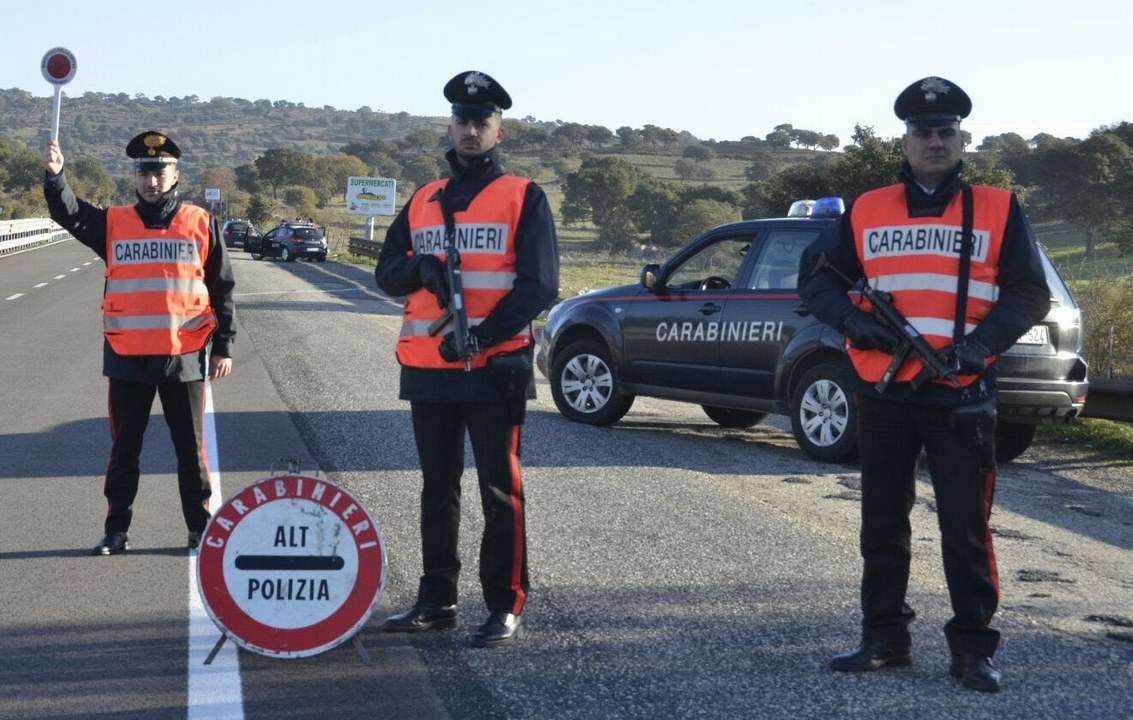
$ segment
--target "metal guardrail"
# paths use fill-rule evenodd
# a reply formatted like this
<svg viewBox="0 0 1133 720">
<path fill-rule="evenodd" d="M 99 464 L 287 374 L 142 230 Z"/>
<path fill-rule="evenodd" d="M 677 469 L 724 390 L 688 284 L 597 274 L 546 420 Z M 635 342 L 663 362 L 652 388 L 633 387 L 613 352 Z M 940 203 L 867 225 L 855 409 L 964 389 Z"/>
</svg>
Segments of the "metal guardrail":
<svg viewBox="0 0 1133 720">
<path fill-rule="evenodd" d="M 0 255 L 18 251 L 37 245 L 69 238 L 69 234 L 53 221 L 49 219 L 0 220 Z"/>
<path fill-rule="evenodd" d="M 348 251 L 353 255 L 378 259 L 382 244 L 380 242 L 358 237 L 349 237 Z"/>
<path fill-rule="evenodd" d="M 1104 419 L 1123 422 L 1133 422 L 1133 381 L 1090 377 L 1085 407 L 1081 417 Z"/>
</svg>

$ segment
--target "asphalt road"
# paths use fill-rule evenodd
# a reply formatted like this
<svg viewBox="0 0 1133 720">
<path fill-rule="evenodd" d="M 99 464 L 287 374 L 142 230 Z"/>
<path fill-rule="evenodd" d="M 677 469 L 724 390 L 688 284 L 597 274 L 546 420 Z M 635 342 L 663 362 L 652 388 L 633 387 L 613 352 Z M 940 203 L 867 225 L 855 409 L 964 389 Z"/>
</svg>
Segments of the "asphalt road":
<svg viewBox="0 0 1133 720">
<path fill-rule="evenodd" d="M 949 615 L 930 485 L 922 482 L 913 515 L 916 543 L 909 598 L 916 611 L 913 667 L 851 676 L 826 670 L 828 656 L 853 647 L 858 640 L 857 469 L 808 461 L 779 421 L 740 431 L 717 428 L 693 406 L 641 399 L 623 421 L 607 429 L 573 424 L 558 416 L 543 378 L 523 435 L 532 591 L 525 615 L 529 635 L 512 647 L 485 651 L 469 647 L 469 634 L 486 616 L 475 573 L 480 522 L 473 467 L 467 473 L 459 628 L 416 638 L 380 633 L 382 617 L 413 602 L 420 566 L 416 507 L 419 481 L 406 404 L 397 399 L 397 370 L 392 350 L 399 326 L 399 306 L 373 289 L 370 269 L 339 264 L 257 262 L 235 252 L 240 330 L 233 376 L 214 384 L 217 480 L 226 496 L 297 458 L 362 499 L 383 530 L 390 572 L 379 606 L 359 636 L 374 665 L 364 665 L 349 642 L 315 657 L 292 660 L 264 657 L 226 643 L 210 667 L 200 661 L 221 635 L 194 605 L 194 557 L 184 549 L 171 449 L 158 406 L 147 436 L 130 552 L 94 559 L 85 553 L 102 532 L 101 481 L 109 446 L 100 337 L 101 262 L 74 241 L 0 259 L 0 493 L 0 718 L 832 718 L 1133 718 L 1133 496 L 1125 463 L 1077 465 L 1035 450 L 1001 470 L 993 520 L 1000 568 L 1003 692 L 990 696 L 963 690 L 948 674 L 942 627 Z"/>
</svg>

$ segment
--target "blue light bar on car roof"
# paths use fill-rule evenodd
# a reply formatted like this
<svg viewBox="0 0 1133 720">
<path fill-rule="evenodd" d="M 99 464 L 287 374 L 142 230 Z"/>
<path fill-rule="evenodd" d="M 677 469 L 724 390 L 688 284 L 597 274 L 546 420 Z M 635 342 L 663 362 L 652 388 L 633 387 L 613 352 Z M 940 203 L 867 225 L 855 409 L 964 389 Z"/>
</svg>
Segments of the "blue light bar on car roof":
<svg viewBox="0 0 1133 720">
<path fill-rule="evenodd" d="M 842 215 L 845 211 L 845 205 L 842 198 L 832 196 L 818 199 L 814 203 L 810 213 L 810 217 L 836 217 Z"/>
</svg>

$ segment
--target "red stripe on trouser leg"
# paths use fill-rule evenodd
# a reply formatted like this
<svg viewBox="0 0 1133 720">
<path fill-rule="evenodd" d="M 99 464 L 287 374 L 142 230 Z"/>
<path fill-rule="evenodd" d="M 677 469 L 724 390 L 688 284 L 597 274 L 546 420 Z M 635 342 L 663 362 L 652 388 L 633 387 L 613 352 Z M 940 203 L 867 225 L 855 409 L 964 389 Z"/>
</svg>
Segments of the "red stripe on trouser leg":
<svg viewBox="0 0 1133 720">
<path fill-rule="evenodd" d="M 987 550 L 989 575 L 998 600 L 1000 594 L 1000 583 L 990 523 L 988 523 L 985 542 Z M 985 483 L 984 494 L 984 505 L 985 517 L 990 518 L 993 501 L 996 475 L 994 469 L 987 472 L 984 479 Z"/>
<path fill-rule="evenodd" d="M 522 611 L 526 597 L 522 582 L 524 559 L 526 550 L 525 517 L 524 505 L 521 500 L 522 492 L 522 479 L 518 454 L 521 425 L 512 426 L 509 453 L 509 459 L 511 482 L 510 500 L 513 511 L 513 551 L 511 584 L 516 594 L 516 599 L 512 609 L 512 614 L 518 614 Z"/>
</svg>

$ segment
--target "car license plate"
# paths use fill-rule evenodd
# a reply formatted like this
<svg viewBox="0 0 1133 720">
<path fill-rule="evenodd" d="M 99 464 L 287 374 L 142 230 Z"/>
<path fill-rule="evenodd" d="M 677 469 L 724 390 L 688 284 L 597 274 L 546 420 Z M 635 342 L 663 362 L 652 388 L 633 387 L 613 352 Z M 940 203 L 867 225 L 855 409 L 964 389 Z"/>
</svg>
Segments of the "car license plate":
<svg viewBox="0 0 1133 720">
<path fill-rule="evenodd" d="M 306 251 L 310 253 L 315 253 L 320 252 L 320 248 L 306 248 Z"/>
<path fill-rule="evenodd" d="M 1049 331 L 1047 326 L 1043 325 L 1035 325 L 1017 340 L 1017 344 L 1026 345 L 1045 345 L 1049 343 Z"/>
</svg>

